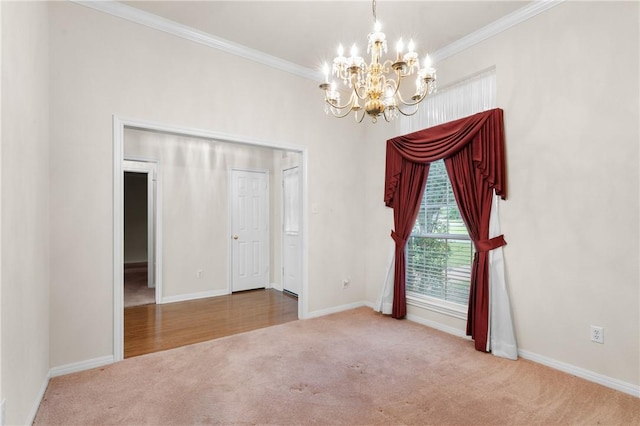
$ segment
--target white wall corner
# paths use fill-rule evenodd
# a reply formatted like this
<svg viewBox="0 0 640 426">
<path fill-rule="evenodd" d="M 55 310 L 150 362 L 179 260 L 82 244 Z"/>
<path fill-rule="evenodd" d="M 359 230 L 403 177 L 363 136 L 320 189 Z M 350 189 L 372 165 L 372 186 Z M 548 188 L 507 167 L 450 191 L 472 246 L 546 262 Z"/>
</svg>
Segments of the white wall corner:
<svg viewBox="0 0 640 426">
<path fill-rule="evenodd" d="M 43 399 L 49 383 L 51 376 L 50 371 L 45 378 L 42 384 L 38 394 L 35 400 L 29 413 L 28 418 L 26 424 L 31 426 L 35 420 L 38 410 Z M 5 401 L 3 398 L 2 403 L 0 421 L 0 426 L 4 426 L 4 417 Z"/>
</svg>

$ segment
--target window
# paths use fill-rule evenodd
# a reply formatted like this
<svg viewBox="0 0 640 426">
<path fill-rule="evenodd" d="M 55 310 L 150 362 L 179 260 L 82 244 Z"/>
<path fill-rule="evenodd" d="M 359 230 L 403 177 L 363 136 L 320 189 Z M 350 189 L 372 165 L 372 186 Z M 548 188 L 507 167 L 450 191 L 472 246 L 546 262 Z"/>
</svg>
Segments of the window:
<svg viewBox="0 0 640 426">
<path fill-rule="evenodd" d="M 406 290 L 408 296 L 432 298 L 451 303 L 467 306 L 468 302 L 471 270 L 474 248 L 457 206 L 443 160 L 431 163 L 426 188 L 417 219 L 407 245 Z"/>
</svg>

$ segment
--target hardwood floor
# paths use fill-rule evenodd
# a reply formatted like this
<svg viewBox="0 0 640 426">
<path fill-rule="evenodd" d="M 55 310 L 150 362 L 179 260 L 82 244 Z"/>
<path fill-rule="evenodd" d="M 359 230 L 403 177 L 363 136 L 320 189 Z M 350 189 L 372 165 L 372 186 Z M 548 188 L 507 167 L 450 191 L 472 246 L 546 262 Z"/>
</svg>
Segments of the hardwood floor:
<svg viewBox="0 0 640 426">
<path fill-rule="evenodd" d="M 221 337 L 296 320 L 298 319 L 298 302 L 297 298 L 273 289 L 263 289 L 237 293 L 224 296 L 158 305 L 154 304 L 124 308 L 124 357 L 127 358 L 209 340 Z"/>
</svg>

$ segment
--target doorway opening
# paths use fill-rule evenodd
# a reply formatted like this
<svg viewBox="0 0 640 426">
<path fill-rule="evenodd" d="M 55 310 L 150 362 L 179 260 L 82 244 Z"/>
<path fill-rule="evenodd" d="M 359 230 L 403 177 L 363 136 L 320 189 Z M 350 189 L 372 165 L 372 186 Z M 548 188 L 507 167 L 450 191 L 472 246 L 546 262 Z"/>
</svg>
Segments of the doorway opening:
<svg viewBox="0 0 640 426">
<path fill-rule="evenodd" d="M 158 251 L 156 245 L 157 241 L 156 186 L 156 163 L 148 161 L 123 160 L 123 266 L 124 308 L 157 303 L 160 299 L 161 294 L 160 281 L 156 270 L 157 266 L 156 255 Z"/>
<path fill-rule="evenodd" d="M 229 189 L 232 169 L 266 169 L 271 189 L 268 194 L 270 235 L 267 239 L 267 254 L 265 294 L 283 290 L 282 277 L 282 237 L 280 225 L 282 204 L 280 184 L 282 170 L 293 163 L 300 168 L 300 196 L 305 199 L 306 177 L 306 148 L 287 146 L 231 135 L 195 129 L 188 129 L 114 117 L 114 210 L 122 213 L 124 201 L 124 158 L 150 158 L 158 163 L 157 181 L 162 180 L 162 192 L 158 188 L 157 214 L 164 219 L 159 219 L 158 238 L 162 240 L 162 250 L 158 249 L 156 265 L 162 261 L 162 268 L 156 269 L 158 274 L 162 274 L 162 291 L 156 287 L 157 309 L 166 304 L 188 303 L 232 294 L 232 271 L 230 259 L 234 240 L 230 220 L 215 220 L 229 213 L 227 193 Z M 124 226 L 122 214 L 115 213 L 114 219 L 114 361 L 122 360 L 124 355 L 124 328 L 122 283 L 124 259 L 122 232 Z M 309 308 L 306 298 L 306 211 L 302 200 L 299 255 L 300 281 L 295 316 L 304 319 Z M 139 137 L 135 145 L 129 145 L 135 132 Z M 246 249 L 256 250 L 256 244 L 247 244 Z"/>
</svg>

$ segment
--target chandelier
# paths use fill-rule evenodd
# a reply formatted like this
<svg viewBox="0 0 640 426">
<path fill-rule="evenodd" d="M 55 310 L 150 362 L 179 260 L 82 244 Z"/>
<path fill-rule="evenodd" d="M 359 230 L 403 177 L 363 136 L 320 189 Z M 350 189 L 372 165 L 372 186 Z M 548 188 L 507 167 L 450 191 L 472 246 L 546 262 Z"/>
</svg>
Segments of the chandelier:
<svg viewBox="0 0 640 426">
<path fill-rule="evenodd" d="M 357 48 L 355 44 L 352 46 L 349 57 L 345 57 L 342 45 L 338 46 L 338 56 L 334 58 L 331 74 L 343 83 L 340 90 L 335 82 L 329 82 L 330 66 L 325 63 L 323 69 L 325 80 L 319 86 L 325 93 L 325 112 L 339 118 L 345 117 L 353 111 L 357 122 L 362 122 L 366 112 L 375 124 L 381 114 L 387 122 L 397 117 L 399 113 L 406 116 L 415 114 L 421 101 L 436 90 L 436 71 L 432 66 L 429 56 L 425 57 L 422 68 L 412 39 L 408 44 L 406 53 L 402 39 L 396 45 L 397 55 L 395 61 L 389 59 L 383 60 L 382 55 L 387 53 L 387 43 L 385 34 L 381 32 L 381 26 L 376 17 L 376 0 L 373 0 L 372 6 L 374 25 L 374 31 L 368 35 L 367 53 L 371 53 L 371 61 L 367 65 L 362 57 L 357 56 Z M 408 99 L 402 98 L 401 87 L 405 78 L 416 76 L 414 93 Z M 349 99 L 341 105 L 341 91 L 350 92 Z"/>
</svg>

